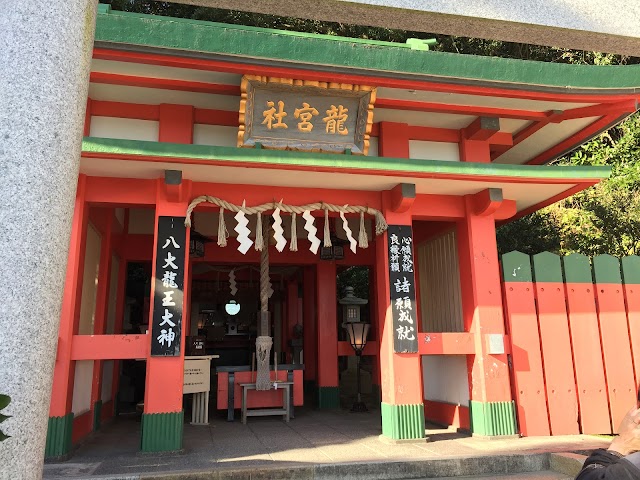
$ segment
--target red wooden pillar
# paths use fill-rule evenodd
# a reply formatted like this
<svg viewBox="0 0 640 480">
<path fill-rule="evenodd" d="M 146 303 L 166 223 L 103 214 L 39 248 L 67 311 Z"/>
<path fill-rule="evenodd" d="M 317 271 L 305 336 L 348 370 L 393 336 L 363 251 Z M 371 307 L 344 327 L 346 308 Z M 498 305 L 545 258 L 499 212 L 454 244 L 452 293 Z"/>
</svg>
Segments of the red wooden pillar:
<svg viewBox="0 0 640 480">
<path fill-rule="evenodd" d="M 107 321 L 111 268 L 114 213 L 113 209 L 105 209 L 103 213 L 106 219 L 105 226 L 102 236 L 98 274 L 98 282 L 96 294 L 96 306 L 94 320 L 94 335 L 104 335 Z M 93 431 L 100 429 L 100 424 L 102 405 L 101 395 L 102 381 L 102 374 L 103 360 L 94 360 L 93 365 L 91 400 L 91 414 L 93 417 Z"/>
<path fill-rule="evenodd" d="M 337 321 L 336 264 L 332 261 L 321 261 L 317 264 L 316 271 L 317 326 L 318 356 L 317 372 L 318 386 L 318 408 L 336 408 L 340 407 L 339 391 L 338 358 L 338 342 Z"/>
<path fill-rule="evenodd" d="M 479 117 L 465 128 L 461 130 L 461 139 L 459 145 L 460 162 L 470 162 L 487 163 L 491 162 L 489 139 L 500 130 L 500 123 L 498 118 L 490 117 Z"/>
<path fill-rule="evenodd" d="M 289 363 L 289 359 L 292 358 L 293 352 L 290 342 L 293 338 L 293 330 L 298 321 L 298 285 L 297 281 L 293 280 L 287 282 L 287 315 L 284 324 L 283 347 L 283 351 L 286 352 L 285 358 L 285 362 Z"/>
<path fill-rule="evenodd" d="M 45 457 L 59 457 L 68 453 L 71 448 L 71 438 L 73 421 L 72 404 L 75 369 L 75 362 L 71 360 L 71 350 L 73 335 L 77 333 L 79 320 L 86 244 L 86 234 L 88 222 L 88 207 L 85 202 L 86 182 L 86 175 L 79 175 L 72 225 L 70 244 L 61 313 L 56 361 L 54 367 L 54 375 L 50 407 L 47 440 L 45 452 Z"/>
<path fill-rule="evenodd" d="M 369 316 L 372 330 L 369 335 L 371 340 L 376 340 L 380 346 L 380 336 L 381 326 L 379 322 L 379 316 L 376 311 L 377 305 L 377 276 L 376 272 L 379 267 L 376 265 L 372 265 L 369 270 L 369 302 L 368 306 L 370 314 Z M 382 397 L 381 392 L 380 355 L 378 351 L 372 365 L 372 392 L 374 396 L 374 402 L 379 403 Z"/>
<path fill-rule="evenodd" d="M 388 252 L 388 239 L 386 233 L 375 238 L 376 266 L 376 311 L 378 318 L 380 352 L 382 435 L 395 440 L 416 439 L 424 438 L 425 433 L 421 361 L 419 353 L 394 353 L 395 331 L 393 327 L 392 309 L 391 305 Z M 389 225 L 412 225 L 411 209 L 403 213 L 395 213 L 390 208 L 391 200 L 390 192 L 382 192 L 383 213 Z M 414 313 L 414 322 L 418 321 Z"/>
<path fill-rule="evenodd" d="M 167 451 L 182 449 L 183 423 L 183 413 L 182 404 L 186 326 L 187 322 L 183 314 L 181 333 L 181 346 L 180 355 L 175 357 L 151 357 L 149 353 L 147 358 L 144 409 L 141 432 L 141 447 L 143 451 Z M 184 217 L 191 197 L 191 181 L 185 179 L 178 185 L 166 185 L 162 179 L 158 179 L 157 185 L 150 307 L 149 320 L 150 324 L 149 341 L 153 341 L 151 334 L 151 324 L 153 317 L 153 296 L 156 273 L 156 263 L 158 232 L 158 217 L 163 216 Z M 159 114 L 159 141 L 188 144 L 193 142 L 193 119 L 194 111 L 193 106 L 161 104 Z M 184 285 L 183 289 L 182 308 L 190 302 L 187 289 L 189 276 L 189 229 L 187 229 L 185 243 Z"/>
<path fill-rule="evenodd" d="M 315 392 L 316 388 L 317 368 L 316 316 L 315 293 L 316 289 L 315 282 L 315 274 L 314 267 L 305 267 L 303 275 L 303 362 L 305 367 L 304 374 L 305 392 Z"/>
<path fill-rule="evenodd" d="M 512 400 L 508 365 L 504 347 L 504 324 L 499 265 L 495 232 L 495 222 L 493 214 L 477 215 L 476 196 L 465 196 L 466 217 L 458 222 L 457 231 L 464 322 L 466 331 L 474 334 L 476 354 L 468 356 L 468 366 L 470 393 L 470 410 L 472 433 L 479 435 L 493 436 L 504 435 L 514 435 L 517 431 L 514 404 Z"/>
<path fill-rule="evenodd" d="M 123 329 L 126 295 L 126 291 L 128 264 L 128 260 L 124 254 L 124 245 L 126 245 L 128 233 L 129 209 L 125 210 L 122 233 L 119 237 L 116 248 L 119 254 L 120 259 L 118 276 L 115 317 L 114 334 L 121 334 Z M 115 360 L 113 369 L 112 390 L 112 400 L 114 407 L 114 416 L 117 411 L 117 404 L 119 385 L 121 360 Z"/>
<path fill-rule="evenodd" d="M 142 451 L 163 451 L 178 450 L 182 448 L 183 419 L 182 399 L 183 393 L 184 348 L 182 348 L 178 357 L 152 357 L 149 352 L 147 357 L 144 408 L 142 423 Z M 162 180 L 158 180 L 158 187 L 156 204 L 151 288 L 149 342 L 153 342 L 151 325 L 154 307 L 153 294 L 155 290 L 157 245 L 158 239 L 158 219 L 162 216 L 184 217 L 190 199 L 191 181 L 183 180 L 179 197 L 174 201 L 173 195 L 167 195 L 167 189 Z M 185 244 L 181 247 L 186 249 L 184 271 L 185 286 L 188 277 L 189 259 L 188 249 L 189 241 L 189 230 L 187 229 Z M 181 330 L 181 346 L 185 346 L 185 318 Z M 189 301 L 188 292 L 183 289 L 183 306 Z"/>
</svg>

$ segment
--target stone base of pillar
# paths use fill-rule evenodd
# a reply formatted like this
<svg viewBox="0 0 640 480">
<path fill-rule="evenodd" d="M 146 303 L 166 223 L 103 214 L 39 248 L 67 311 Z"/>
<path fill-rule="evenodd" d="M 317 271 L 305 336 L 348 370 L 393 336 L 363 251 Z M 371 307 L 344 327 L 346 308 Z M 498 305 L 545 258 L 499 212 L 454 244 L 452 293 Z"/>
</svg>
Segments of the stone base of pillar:
<svg viewBox="0 0 640 480">
<path fill-rule="evenodd" d="M 471 430 L 474 436 L 483 436 L 487 437 L 502 436 L 513 436 L 518 433 L 517 428 L 515 410 L 515 405 L 513 401 L 497 402 L 480 402 L 471 400 L 469 405 L 470 415 Z"/>
<path fill-rule="evenodd" d="M 318 408 L 324 409 L 339 408 L 340 404 L 339 387 L 332 387 L 318 386 Z"/>
<path fill-rule="evenodd" d="M 382 427 L 382 435 L 390 439 L 395 440 L 421 439 L 425 438 L 424 404 L 406 405 L 395 405 L 382 402 L 381 405 Z"/>
<path fill-rule="evenodd" d="M 179 412 L 150 414 L 142 414 L 141 437 L 141 452 L 164 452 L 177 451 L 182 449 L 183 443 L 184 411 Z"/>
<path fill-rule="evenodd" d="M 94 411 L 93 420 L 93 430 L 94 432 L 99 430 L 101 425 L 101 416 L 102 404 L 102 400 L 98 400 L 94 405 L 93 413 Z"/>
<path fill-rule="evenodd" d="M 50 459 L 58 459 L 63 458 L 71 451 L 72 443 L 72 431 L 74 414 L 70 413 L 60 417 L 49 417 L 46 441 L 45 454 L 45 458 Z"/>
</svg>

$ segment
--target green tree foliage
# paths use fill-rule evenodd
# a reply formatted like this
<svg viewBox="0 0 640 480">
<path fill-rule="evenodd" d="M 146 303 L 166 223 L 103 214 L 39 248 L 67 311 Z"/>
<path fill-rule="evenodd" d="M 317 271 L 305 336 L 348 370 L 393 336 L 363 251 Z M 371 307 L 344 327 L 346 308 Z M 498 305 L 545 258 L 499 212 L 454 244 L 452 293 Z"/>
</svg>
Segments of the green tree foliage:
<svg viewBox="0 0 640 480">
<path fill-rule="evenodd" d="M 531 254 L 547 250 L 563 254 L 578 252 L 590 255 L 605 253 L 617 256 L 640 253 L 640 142 L 640 117 L 636 114 L 554 163 L 569 165 L 611 165 L 614 173 L 610 179 L 570 198 L 523 218 L 498 228 L 498 245 L 501 253 L 516 249 Z M 640 58 L 543 46 L 397 30 L 303 19 L 143 0 L 100 0 L 118 10 L 278 29 L 405 43 L 408 38 L 436 38 L 438 43 L 434 50 L 461 54 L 480 55 L 560 63 L 599 65 L 623 65 L 640 63 Z"/>
<path fill-rule="evenodd" d="M 8 406 L 11 400 L 8 395 L 0 394 L 0 411 L 1 411 Z M 10 436 L 5 434 L 0 429 L 0 442 L 10 438 Z M 0 424 L 10 417 L 10 416 L 0 413 Z"/>
</svg>

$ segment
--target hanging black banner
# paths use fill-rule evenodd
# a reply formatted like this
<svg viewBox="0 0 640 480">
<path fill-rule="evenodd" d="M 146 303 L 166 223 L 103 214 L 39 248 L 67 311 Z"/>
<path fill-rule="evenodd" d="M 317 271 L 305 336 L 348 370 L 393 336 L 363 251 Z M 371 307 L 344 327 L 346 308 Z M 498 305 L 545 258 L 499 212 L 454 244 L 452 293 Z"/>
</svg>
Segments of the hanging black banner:
<svg viewBox="0 0 640 480">
<path fill-rule="evenodd" d="M 189 249 L 186 243 L 186 228 L 184 224 L 185 218 L 179 217 L 159 216 L 158 225 L 154 289 L 154 301 L 152 327 L 152 337 L 151 356 L 179 356 L 181 349 L 181 333 L 183 309 L 183 291 L 184 281 L 185 251 Z"/>
<path fill-rule="evenodd" d="M 390 289 L 390 300 L 393 318 L 394 340 L 394 353 L 418 353 L 418 344 L 417 337 L 418 331 L 417 318 L 415 312 L 415 302 L 416 298 L 413 253 L 413 239 L 411 226 L 394 226 L 390 225 L 387 230 L 388 240 L 388 250 Z"/>
</svg>

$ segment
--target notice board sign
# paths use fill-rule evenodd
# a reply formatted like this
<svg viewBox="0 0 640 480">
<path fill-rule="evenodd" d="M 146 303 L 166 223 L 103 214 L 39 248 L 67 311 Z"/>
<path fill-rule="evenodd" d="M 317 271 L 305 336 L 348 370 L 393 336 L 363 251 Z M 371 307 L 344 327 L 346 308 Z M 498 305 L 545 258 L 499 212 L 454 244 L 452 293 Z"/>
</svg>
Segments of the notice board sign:
<svg viewBox="0 0 640 480">
<path fill-rule="evenodd" d="M 415 302 L 416 298 L 415 285 L 412 230 L 411 226 L 394 226 L 390 225 L 387 230 L 388 240 L 388 251 L 390 287 L 390 300 L 393 319 L 394 341 L 394 353 L 418 353 L 417 326 L 417 318 L 415 314 Z"/>
<path fill-rule="evenodd" d="M 288 150 L 317 151 L 366 155 L 369 147 L 369 141 L 373 120 L 373 107 L 375 99 L 375 88 L 367 86 L 246 75 L 241 83 L 240 124 L 238 136 L 238 147 L 254 147 L 258 144 L 265 148 Z"/>
<path fill-rule="evenodd" d="M 186 356 L 184 366 L 183 389 L 183 394 L 206 392 L 210 391 L 210 359 L 201 359 L 193 360 Z"/>
<path fill-rule="evenodd" d="M 153 307 L 151 356 L 179 356 L 181 351 L 181 333 L 183 309 L 183 296 L 185 260 L 186 239 L 185 217 L 159 216 L 158 223 L 154 288 L 154 307 Z"/>
</svg>

